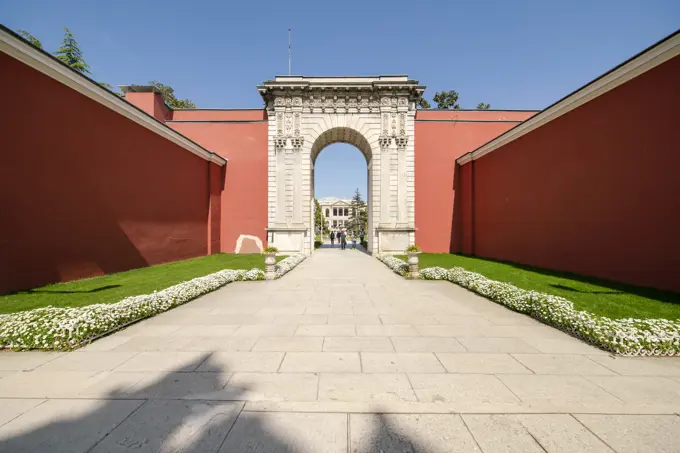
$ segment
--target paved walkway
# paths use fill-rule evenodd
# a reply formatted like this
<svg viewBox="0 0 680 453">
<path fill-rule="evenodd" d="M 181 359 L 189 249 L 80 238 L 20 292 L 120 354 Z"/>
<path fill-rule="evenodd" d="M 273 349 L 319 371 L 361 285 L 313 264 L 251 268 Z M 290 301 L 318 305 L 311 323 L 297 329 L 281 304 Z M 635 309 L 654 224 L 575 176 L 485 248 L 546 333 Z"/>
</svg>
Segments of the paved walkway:
<svg viewBox="0 0 680 453">
<path fill-rule="evenodd" d="M 0 452 L 271 452 L 275 453 L 464 452 L 680 452 L 680 360 L 672 359 L 615 358 L 566 335 L 488 301 L 447 282 L 406 281 L 366 254 L 353 250 L 323 249 L 279 281 L 234 284 L 71 353 L 0 353 Z"/>
</svg>

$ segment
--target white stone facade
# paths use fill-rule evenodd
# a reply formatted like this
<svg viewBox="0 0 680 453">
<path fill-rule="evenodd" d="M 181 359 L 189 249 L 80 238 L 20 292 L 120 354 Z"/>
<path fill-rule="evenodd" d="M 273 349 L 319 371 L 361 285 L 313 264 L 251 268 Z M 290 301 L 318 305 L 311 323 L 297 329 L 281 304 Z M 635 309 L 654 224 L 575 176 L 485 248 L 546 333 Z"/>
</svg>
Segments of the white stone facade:
<svg viewBox="0 0 680 453">
<path fill-rule="evenodd" d="M 332 143 L 343 142 L 356 146 L 366 157 L 368 172 L 368 224 L 367 238 L 370 252 L 402 252 L 415 238 L 414 124 L 415 102 L 425 88 L 406 76 L 352 77 L 321 77 L 281 76 L 258 87 L 265 102 L 269 120 L 268 137 L 268 243 L 283 252 L 300 252 L 311 255 L 314 239 L 314 163 L 321 150 Z"/>
</svg>

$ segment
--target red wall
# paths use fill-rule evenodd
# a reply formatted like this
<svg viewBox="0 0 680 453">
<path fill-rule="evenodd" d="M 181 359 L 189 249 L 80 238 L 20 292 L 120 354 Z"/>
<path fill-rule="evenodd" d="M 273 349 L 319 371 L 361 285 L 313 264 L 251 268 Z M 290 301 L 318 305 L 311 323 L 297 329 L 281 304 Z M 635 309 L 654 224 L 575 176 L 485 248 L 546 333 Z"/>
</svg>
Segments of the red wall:
<svg viewBox="0 0 680 453">
<path fill-rule="evenodd" d="M 454 209 L 454 172 L 456 159 L 499 135 L 535 113 L 524 111 L 489 111 L 433 110 L 435 111 L 417 111 L 415 126 L 415 198 L 416 242 L 426 252 L 448 253 L 453 250 L 456 239 L 453 233 Z"/>
<path fill-rule="evenodd" d="M 476 255 L 600 277 L 640 285 L 680 291 L 680 140 L 676 110 L 680 100 L 680 56 L 659 66 L 479 159 L 474 162 L 474 191 L 458 186 L 474 203 L 473 231 L 464 233 L 473 236 L 473 251 Z M 472 173 L 472 163 L 467 163 L 460 170 Z"/>
<path fill-rule="evenodd" d="M 267 209 L 267 192 L 268 188 L 267 173 L 267 135 L 268 127 L 264 110 L 254 111 L 245 110 L 239 118 L 238 111 L 207 111 L 217 118 L 229 117 L 231 121 L 244 121 L 237 122 L 168 122 L 170 126 L 202 146 L 228 159 L 225 188 L 221 201 L 221 208 L 223 215 L 221 226 L 221 251 L 231 253 L 235 252 L 236 242 L 240 235 L 250 235 L 259 237 L 266 245 Z M 175 117 L 180 112 L 183 118 L 192 117 L 206 117 L 206 111 L 174 111 Z"/>
<path fill-rule="evenodd" d="M 209 183 L 210 163 L 139 125 L 3 53 L 0 53 L 0 85 L 12 88 L 4 91 L 0 120 L 2 126 L 0 154 L 0 210 L 3 214 L 0 229 L 0 292 L 29 288 L 49 283 L 105 274 L 153 264 L 206 255 L 208 241 Z"/>
</svg>

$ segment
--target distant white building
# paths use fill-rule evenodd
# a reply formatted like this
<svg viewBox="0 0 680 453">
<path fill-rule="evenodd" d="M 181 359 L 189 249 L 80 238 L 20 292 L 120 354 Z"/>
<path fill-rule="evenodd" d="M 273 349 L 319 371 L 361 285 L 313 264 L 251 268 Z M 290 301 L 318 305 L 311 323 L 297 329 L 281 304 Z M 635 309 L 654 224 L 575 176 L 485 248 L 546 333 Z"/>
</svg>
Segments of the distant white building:
<svg viewBox="0 0 680 453">
<path fill-rule="evenodd" d="M 325 197 L 318 200 L 324 218 L 329 229 L 330 230 L 335 231 L 346 228 L 352 215 L 351 208 L 352 199 L 345 199 L 334 197 Z"/>
</svg>

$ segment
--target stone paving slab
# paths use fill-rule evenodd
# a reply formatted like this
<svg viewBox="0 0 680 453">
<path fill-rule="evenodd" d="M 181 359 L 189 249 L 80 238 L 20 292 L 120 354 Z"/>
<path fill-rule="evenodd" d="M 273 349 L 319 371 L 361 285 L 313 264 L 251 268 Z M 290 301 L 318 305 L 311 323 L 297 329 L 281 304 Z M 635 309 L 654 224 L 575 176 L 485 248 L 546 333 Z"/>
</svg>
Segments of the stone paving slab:
<svg viewBox="0 0 680 453">
<path fill-rule="evenodd" d="M 222 402 L 190 401 L 158 400 L 147 402 L 130 416 L 93 449 L 91 453 L 113 453 L 134 451 L 147 453 L 180 451 L 205 452 L 216 452 L 222 444 L 242 408 L 242 404 Z"/>
<path fill-rule="evenodd" d="M 40 352 L 30 351 L 32 352 L 20 353 L 0 353 L 0 370 L 5 371 L 23 371 L 35 369 L 37 367 L 64 355 L 62 352 Z"/>
<path fill-rule="evenodd" d="M 351 431 L 350 444 L 352 452 L 385 452 L 406 453 L 410 452 L 429 453 L 457 453 L 480 452 L 481 450 L 467 428 L 458 415 L 405 414 L 399 415 L 353 414 L 350 418 L 350 427 Z"/>
<path fill-rule="evenodd" d="M 574 417 L 616 451 L 620 453 L 647 452 L 668 453 L 680 451 L 680 417 L 676 415 L 590 415 L 578 414 Z"/>
<path fill-rule="evenodd" d="M 389 338 L 381 337 L 329 337 L 324 339 L 323 346 L 323 351 L 334 352 L 394 352 L 394 348 Z"/>
<path fill-rule="evenodd" d="M 432 353 L 375 353 L 361 352 L 362 369 L 364 373 L 443 373 L 446 371 L 435 355 Z"/>
<path fill-rule="evenodd" d="M 536 374 L 550 374 L 573 375 L 577 374 L 584 375 L 616 375 L 614 372 L 583 355 L 561 354 L 511 354 L 514 358 Z"/>
<path fill-rule="evenodd" d="M 298 337 L 261 337 L 253 347 L 252 351 L 296 352 L 320 352 L 324 341 L 324 337 L 312 337 L 300 336 Z"/>
<path fill-rule="evenodd" d="M 359 374 L 338 374 L 322 373 L 319 380 L 318 399 L 324 401 L 418 401 L 408 378 L 405 374 L 377 374 L 373 375 Z"/>
<path fill-rule="evenodd" d="M 477 374 L 445 374 L 441 375 L 433 374 L 410 374 L 409 377 L 420 402 L 445 403 L 489 403 L 493 404 L 516 403 L 520 401 L 518 397 L 501 382 L 497 376 Z"/>
<path fill-rule="evenodd" d="M 508 354 L 494 353 L 437 353 L 436 355 L 442 364 L 449 373 L 476 374 L 532 374 L 532 371 L 512 356 Z"/>
<path fill-rule="evenodd" d="M 262 413 L 244 412 L 238 419 L 228 437 L 219 452 L 224 453 L 240 452 L 263 453 L 347 453 L 347 414 L 274 413 Z"/>
<path fill-rule="evenodd" d="M 281 372 L 323 372 L 334 373 L 341 372 L 354 373 L 361 372 L 361 365 L 358 353 L 350 352 L 338 353 L 340 352 L 323 352 L 319 353 L 307 352 L 293 352 L 287 353 L 280 368 Z"/>
<path fill-rule="evenodd" d="M 55 453 L 86 453 L 113 430 L 144 402 L 132 400 L 116 400 L 112 401 L 96 400 L 68 400 L 52 399 L 39 405 L 0 427 L 0 451 L 10 453 L 46 452 Z"/>
</svg>

